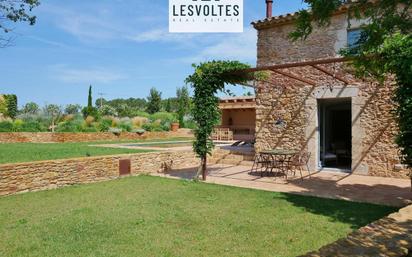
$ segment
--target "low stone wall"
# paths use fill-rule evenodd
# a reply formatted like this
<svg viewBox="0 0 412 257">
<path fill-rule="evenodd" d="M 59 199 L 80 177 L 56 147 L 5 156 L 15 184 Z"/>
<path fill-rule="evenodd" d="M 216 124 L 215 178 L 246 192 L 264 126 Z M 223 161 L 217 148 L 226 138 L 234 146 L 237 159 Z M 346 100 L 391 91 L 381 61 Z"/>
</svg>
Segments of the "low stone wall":
<svg viewBox="0 0 412 257">
<path fill-rule="evenodd" d="M 325 257 L 334 256 L 338 257 L 357 256 L 397 256 L 401 257 L 412 256 L 412 205 L 410 205 L 389 216 L 374 222 L 350 234 L 347 238 L 339 240 L 329 245 L 323 247 L 318 251 L 312 252 L 302 256 L 304 257 Z"/>
<path fill-rule="evenodd" d="M 0 195 L 8 195 L 25 192 L 51 189 L 70 185 L 96 182 L 114 179 L 120 177 L 120 162 L 126 159 L 126 164 L 130 159 L 130 175 L 155 172 L 164 172 L 170 170 L 181 169 L 198 166 L 200 162 L 192 151 L 176 151 L 172 152 L 159 152 L 135 154 L 129 154 L 97 157 L 44 161 L 36 162 L 0 165 Z"/>
<path fill-rule="evenodd" d="M 36 133 L 24 132 L 0 133 L 0 143 L 51 143 L 74 142 L 86 142 L 99 141 L 122 140 L 154 139 L 160 138 L 181 137 L 194 137 L 190 130 L 180 130 L 177 132 L 146 132 L 142 135 L 135 133 L 128 132 L 124 132 L 118 135 L 108 132 L 79 133 L 62 133 L 40 132 Z"/>
</svg>

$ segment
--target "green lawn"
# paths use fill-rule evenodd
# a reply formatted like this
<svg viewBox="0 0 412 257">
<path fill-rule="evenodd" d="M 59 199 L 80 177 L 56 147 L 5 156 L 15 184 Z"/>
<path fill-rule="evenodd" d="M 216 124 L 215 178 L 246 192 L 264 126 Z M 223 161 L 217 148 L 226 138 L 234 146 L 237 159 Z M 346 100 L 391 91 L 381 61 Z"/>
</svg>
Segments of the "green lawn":
<svg viewBox="0 0 412 257">
<path fill-rule="evenodd" d="M 134 153 L 147 152 L 147 151 L 140 150 L 112 148 L 94 147 L 88 146 L 93 144 L 116 143 L 122 143 L 131 142 L 135 143 L 142 142 L 154 142 L 167 141 L 188 140 L 186 137 L 185 139 L 179 138 L 171 138 L 167 139 L 142 140 L 128 141 L 91 142 L 81 143 L 0 143 L 0 164 L 47 160 L 73 158 L 80 157 L 108 155 Z"/>
<path fill-rule="evenodd" d="M 375 205 L 245 189 L 145 176 L 139 176 L 101 183 L 68 187 L 62 189 L 32 193 L 0 198 L 0 256 L 29 256 L 33 257 L 60 256 L 111 256 L 115 257 L 142 256 L 295 256 L 320 247 L 346 235 L 352 231 L 395 210 L 394 208 Z"/>
</svg>

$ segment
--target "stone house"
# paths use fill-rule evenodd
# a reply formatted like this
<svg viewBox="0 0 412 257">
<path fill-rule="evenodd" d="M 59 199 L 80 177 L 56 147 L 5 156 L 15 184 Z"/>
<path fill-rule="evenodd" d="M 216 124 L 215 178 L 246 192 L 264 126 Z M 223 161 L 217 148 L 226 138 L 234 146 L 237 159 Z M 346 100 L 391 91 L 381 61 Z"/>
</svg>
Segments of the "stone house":
<svg viewBox="0 0 412 257">
<path fill-rule="evenodd" d="M 256 100 L 256 141 L 255 148 L 257 152 L 263 149 L 274 148 L 293 148 L 308 151 L 311 155 L 309 163 L 312 170 L 320 171 L 329 169 L 374 176 L 408 177 L 408 172 L 400 164 L 399 152 L 394 140 L 397 133 L 397 127 L 392 113 L 393 105 L 391 98 L 393 90 L 393 82 L 388 82 L 383 86 L 374 81 L 360 80 L 351 75 L 351 68 L 343 62 L 321 63 L 317 65 L 299 65 L 271 71 L 270 79 L 255 86 Z M 279 64 L 298 63 L 339 57 L 339 49 L 355 44 L 360 34 L 361 22 L 352 21 L 349 29 L 347 10 L 344 6 L 332 16 L 330 27 L 324 28 L 315 28 L 313 32 L 305 41 L 291 42 L 287 35 L 294 30 L 295 14 L 288 14 L 276 17 L 271 16 L 271 0 L 267 0 L 267 18 L 252 23 L 258 34 L 257 47 L 257 69 L 267 70 Z"/>
</svg>

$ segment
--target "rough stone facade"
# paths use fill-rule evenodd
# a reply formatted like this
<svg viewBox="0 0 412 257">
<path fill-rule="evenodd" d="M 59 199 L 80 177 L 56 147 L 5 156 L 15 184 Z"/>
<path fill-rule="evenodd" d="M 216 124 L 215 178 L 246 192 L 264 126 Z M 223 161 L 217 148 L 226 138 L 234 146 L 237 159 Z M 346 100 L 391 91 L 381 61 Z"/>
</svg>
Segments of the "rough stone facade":
<svg viewBox="0 0 412 257">
<path fill-rule="evenodd" d="M 108 132 L 79 133 L 54 133 L 44 132 L 34 133 L 26 132 L 4 133 L 0 133 L 0 143 L 51 143 L 74 142 L 87 142 L 100 141 L 123 140 L 153 139 L 159 139 L 175 137 L 194 137 L 190 130 L 180 130 L 177 132 L 146 132 L 142 135 L 135 133 L 127 132 L 123 132 L 118 135 Z"/>
<path fill-rule="evenodd" d="M 0 195 L 8 195 L 25 192 L 52 189 L 75 184 L 80 184 L 96 182 L 114 179 L 120 177 L 119 164 L 120 160 L 130 160 L 130 175 L 135 175 L 143 173 L 155 173 L 194 167 L 198 166 L 200 162 L 192 151 L 175 151 L 171 152 L 159 152 L 96 157 L 45 161 L 36 162 L 0 165 Z"/>
<path fill-rule="evenodd" d="M 373 81 L 359 81 L 351 75 L 351 68 L 344 64 L 328 64 L 321 66 L 352 82 L 347 85 L 311 67 L 292 68 L 283 70 L 309 80 L 316 82 L 316 86 L 309 85 L 287 77 L 273 73 L 268 81 L 260 84 L 256 90 L 256 151 L 269 148 L 295 148 L 311 152 L 310 164 L 311 170 L 318 170 L 319 148 L 318 100 L 336 98 L 343 98 L 350 99 L 352 112 L 352 173 L 376 176 L 407 177 L 409 172 L 400 165 L 398 149 L 395 143 L 396 123 L 392 114 L 394 106 L 392 100 L 393 83 L 389 82 L 382 86 Z M 274 24 L 262 22 L 253 24 L 258 31 L 258 54 L 257 67 L 277 64 L 337 57 L 340 49 L 346 45 L 348 24 L 346 14 L 336 14 L 332 19 L 330 27 L 323 29 L 316 29 L 305 41 L 291 42 L 288 37 L 289 33 L 294 30 L 293 22 L 278 22 Z M 360 24 L 352 21 L 352 29 Z M 276 124 L 277 119 L 284 121 L 281 125 Z"/>
</svg>

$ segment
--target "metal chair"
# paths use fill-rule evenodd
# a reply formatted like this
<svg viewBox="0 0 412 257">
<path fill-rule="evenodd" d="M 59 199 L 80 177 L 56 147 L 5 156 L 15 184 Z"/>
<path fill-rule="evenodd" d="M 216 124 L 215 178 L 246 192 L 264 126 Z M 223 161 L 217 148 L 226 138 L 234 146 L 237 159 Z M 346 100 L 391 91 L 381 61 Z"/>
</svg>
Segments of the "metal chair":
<svg viewBox="0 0 412 257">
<path fill-rule="evenodd" d="M 263 173 L 268 171 L 270 168 L 270 172 L 274 171 L 273 170 L 274 159 L 273 158 L 270 154 L 261 153 L 257 153 L 255 156 L 254 162 L 250 173 L 257 172 L 259 172 L 259 165 L 260 167 L 260 174 L 263 178 Z"/>
<path fill-rule="evenodd" d="M 296 174 L 296 167 L 299 171 L 301 176 L 302 181 L 303 179 L 303 175 L 302 171 L 304 166 L 306 166 L 306 168 L 309 174 L 309 178 L 311 178 L 311 175 L 308 163 L 310 159 L 311 153 L 307 152 L 302 152 L 292 157 L 290 163 L 290 169 L 294 169 L 294 177 Z"/>
</svg>

